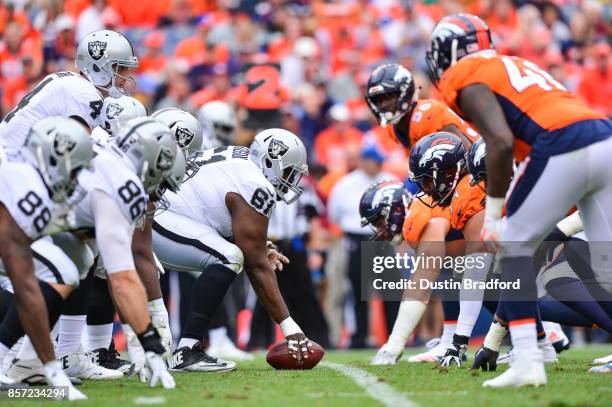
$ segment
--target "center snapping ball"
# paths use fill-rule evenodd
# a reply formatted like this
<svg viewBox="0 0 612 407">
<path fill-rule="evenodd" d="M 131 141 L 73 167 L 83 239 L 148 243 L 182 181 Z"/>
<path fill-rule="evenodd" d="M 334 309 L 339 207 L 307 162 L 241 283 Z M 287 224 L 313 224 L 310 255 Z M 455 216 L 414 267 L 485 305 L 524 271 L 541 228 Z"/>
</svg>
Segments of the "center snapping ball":
<svg viewBox="0 0 612 407">
<path fill-rule="evenodd" d="M 266 358 L 267 363 L 277 370 L 306 370 L 314 368 L 320 361 L 323 357 L 325 353 L 324 349 L 320 345 L 313 341 L 309 341 L 312 343 L 311 350 L 307 358 L 302 359 L 301 364 L 290 355 L 288 347 L 287 341 L 283 341 L 274 345 L 268 352 Z"/>
</svg>

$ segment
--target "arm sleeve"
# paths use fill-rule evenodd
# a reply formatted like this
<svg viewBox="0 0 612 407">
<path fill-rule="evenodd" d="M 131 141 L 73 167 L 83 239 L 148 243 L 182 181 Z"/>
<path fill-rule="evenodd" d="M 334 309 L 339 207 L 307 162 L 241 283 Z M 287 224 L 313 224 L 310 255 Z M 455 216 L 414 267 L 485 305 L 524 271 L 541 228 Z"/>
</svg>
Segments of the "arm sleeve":
<svg viewBox="0 0 612 407">
<path fill-rule="evenodd" d="M 133 229 L 130 222 L 124 215 L 114 200 L 107 193 L 97 190 L 92 192 L 91 201 L 95 220 L 96 242 L 107 272 L 110 274 L 121 271 L 130 270 L 135 270 L 131 247 Z"/>
</svg>

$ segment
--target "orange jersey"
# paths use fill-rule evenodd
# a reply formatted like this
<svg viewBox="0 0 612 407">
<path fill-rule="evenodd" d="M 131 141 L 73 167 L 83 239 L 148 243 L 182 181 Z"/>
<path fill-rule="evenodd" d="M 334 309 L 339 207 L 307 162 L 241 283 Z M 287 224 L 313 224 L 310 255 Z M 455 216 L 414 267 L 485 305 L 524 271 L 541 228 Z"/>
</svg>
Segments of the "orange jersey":
<svg viewBox="0 0 612 407">
<path fill-rule="evenodd" d="M 468 175 L 464 176 L 459 182 L 454 192 L 450 206 L 450 217 L 451 227 L 456 230 L 462 231 L 467 221 L 476 214 L 485 209 L 485 191 L 476 185 L 471 187 Z"/>
<path fill-rule="evenodd" d="M 515 138 L 515 157 L 520 162 L 534 148 L 541 156 L 551 156 L 575 150 L 606 138 L 612 133 L 612 122 L 602 114 L 591 109 L 578 98 L 570 93 L 549 74 L 531 62 L 517 57 L 503 56 L 490 50 L 465 57 L 444 72 L 438 86 L 446 103 L 457 112 L 461 112 L 458 105 L 458 95 L 462 89 L 473 84 L 484 84 L 495 94 Z"/>
<path fill-rule="evenodd" d="M 450 219 L 450 212 L 449 207 L 442 207 L 438 206 L 431 208 L 426 205 L 418 199 L 414 198 L 406 214 L 402 230 L 404 239 L 413 249 L 416 249 L 426 226 L 432 218 L 440 217 Z M 431 198 L 427 197 L 422 199 L 428 200 Z"/>
<path fill-rule="evenodd" d="M 408 149 L 415 145 L 420 139 L 430 134 L 441 130 L 450 125 L 455 125 L 472 143 L 479 138 L 479 134 L 455 113 L 445 103 L 432 99 L 425 99 L 423 100 L 418 100 L 416 105 L 411 114 L 408 128 L 398 128 L 397 125 L 387 125 L 386 128 L 389 135 L 393 138 L 398 141 Z"/>
</svg>

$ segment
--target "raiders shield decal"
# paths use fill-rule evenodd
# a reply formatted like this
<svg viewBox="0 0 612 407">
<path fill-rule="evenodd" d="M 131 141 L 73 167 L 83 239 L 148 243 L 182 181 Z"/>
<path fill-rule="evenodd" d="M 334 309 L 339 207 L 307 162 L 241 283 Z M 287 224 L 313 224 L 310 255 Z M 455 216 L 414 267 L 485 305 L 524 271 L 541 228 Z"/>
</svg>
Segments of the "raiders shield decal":
<svg viewBox="0 0 612 407">
<path fill-rule="evenodd" d="M 106 50 L 107 44 L 106 42 L 98 41 L 88 42 L 88 51 L 91 58 L 97 61 L 101 59 L 104 54 L 105 50 Z"/>
<path fill-rule="evenodd" d="M 268 149 L 269 156 L 274 159 L 281 157 L 288 151 L 289 147 L 281 141 L 280 140 L 272 139 L 269 144 Z"/>
<path fill-rule="evenodd" d="M 55 137 L 54 142 L 54 150 L 56 154 L 61 156 L 73 150 L 76 144 L 76 142 L 71 139 L 69 135 L 62 133 L 58 132 Z"/>
</svg>

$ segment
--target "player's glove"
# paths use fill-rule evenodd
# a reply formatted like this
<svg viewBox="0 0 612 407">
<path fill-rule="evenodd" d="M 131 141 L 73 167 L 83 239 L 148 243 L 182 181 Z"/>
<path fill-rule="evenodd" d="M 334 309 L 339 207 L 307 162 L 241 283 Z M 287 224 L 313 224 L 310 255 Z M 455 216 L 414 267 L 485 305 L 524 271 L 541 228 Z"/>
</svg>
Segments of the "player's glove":
<svg viewBox="0 0 612 407">
<path fill-rule="evenodd" d="M 453 337 L 453 341 L 442 358 L 438 363 L 438 366 L 443 367 L 450 367 L 455 364 L 457 367 L 461 367 L 463 358 L 467 350 L 467 345 L 470 337 L 455 334 Z"/>
<path fill-rule="evenodd" d="M 132 377 L 136 374 L 138 374 L 141 382 L 148 382 L 147 370 L 145 366 L 146 359 L 144 350 L 135 334 L 130 326 L 126 324 L 123 327 L 127 342 L 127 348 L 129 357 L 132 364 L 128 373 L 128 378 Z"/>
<path fill-rule="evenodd" d="M 77 400 L 83 400 L 87 399 L 87 396 L 75 388 L 64 371 L 59 361 L 55 360 L 44 364 L 42 368 L 47 383 L 50 387 L 63 389 L 68 393 L 61 396 L 58 395 L 58 399 Z"/>
<path fill-rule="evenodd" d="M 171 389 L 175 388 L 175 382 L 172 376 L 168 370 L 168 367 L 163 356 L 154 352 L 145 352 L 147 374 L 149 378 L 149 387 L 155 387 L 159 381 L 165 389 Z"/>
<path fill-rule="evenodd" d="M 471 369 L 481 369 L 484 371 L 495 371 L 497 366 L 497 361 L 499 354 L 499 352 L 489 349 L 483 346 L 479 349 L 474 358 L 474 361 Z"/>
<path fill-rule="evenodd" d="M 289 353 L 293 358 L 297 360 L 298 364 L 302 364 L 304 359 L 308 359 L 309 354 L 313 352 L 312 345 L 311 341 L 302 333 L 296 333 L 286 337 Z"/>
<path fill-rule="evenodd" d="M 170 355 L 172 346 L 172 336 L 169 324 L 169 319 L 167 310 L 162 299 L 157 300 L 148 301 L 148 309 L 153 327 L 156 329 L 160 336 L 162 344 L 166 350 L 165 355 L 166 357 Z"/>
</svg>

